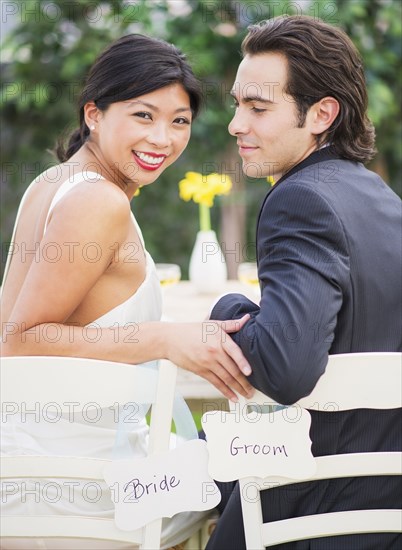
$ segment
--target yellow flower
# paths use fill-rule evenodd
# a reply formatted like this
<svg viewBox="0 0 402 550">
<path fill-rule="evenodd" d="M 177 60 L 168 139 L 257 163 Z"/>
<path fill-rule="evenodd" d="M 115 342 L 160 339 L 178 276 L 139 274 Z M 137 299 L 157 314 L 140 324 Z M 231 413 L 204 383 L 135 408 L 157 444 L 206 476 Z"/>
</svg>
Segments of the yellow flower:
<svg viewBox="0 0 402 550">
<path fill-rule="evenodd" d="M 194 172 L 187 172 L 184 179 L 179 182 L 179 193 L 181 198 L 186 201 L 190 201 L 193 197 L 194 193 L 196 193 L 198 188 L 202 185 L 202 175 L 198 173 Z"/>
<path fill-rule="evenodd" d="M 219 195 L 224 194 L 228 194 L 232 186 L 232 182 L 230 177 L 225 174 L 212 173 L 206 178 L 210 187 L 214 190 L 215 194 Z"/>
<path fill-rule="evenodd" d="M 274 186 L 276 182 L 275 181 L 273 177 L 272 176 L 268 176 L 267 178 L 267 182 L 272 186 Z"/>
<path fill-rule="evenodd" d="M 213 205 L 214 199 L 216 195 L 228 194 L 232 186 L 232 182 L 230 177 L 224 174 L 213 173 L 206 176 L 196 172 L 187 172 L 184 179 L 179 182 L 179 193 L 181 198 L 186 201 L 192 200 L 199 204 L 200 214 L 200 226 L 202 230 L 208 231 L 211 227 L 209 210 Z"/>
<path fill-rule="evenodd" d="M 187 172 L 184 179 L 179 182 L 179 187 L 180 197 L 186 201 L 192 200 L 199 204 L 203 204 L 209 207 L 213 206 L 213 202 L 216 195 L 228 194 L 232 186 L 232 182 L 229 176 L 222 174 L 213 173 L 206 176 L 196 172 Z"/>
</svg>

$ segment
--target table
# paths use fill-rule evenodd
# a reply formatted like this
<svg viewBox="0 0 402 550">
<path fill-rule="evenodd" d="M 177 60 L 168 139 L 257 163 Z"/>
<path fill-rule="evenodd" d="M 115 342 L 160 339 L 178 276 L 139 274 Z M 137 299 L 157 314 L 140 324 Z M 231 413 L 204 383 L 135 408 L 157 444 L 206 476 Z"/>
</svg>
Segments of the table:
<svg viewBox="0 0 402 550">
<path fill-rule="evenodd" d="M 190 281 L 181 281 L 175 285 L 163 288 L 163 319 L 167 320 L 181 322 L 190 321 L 202 321 L 209 317 L 209 313 L 212 306 L 218 298 L 224 294 L 231 293 L 239 293 L 243 294 L 252 300 L 258 303 L 258 296 L 253 288 L 233 279 L 226 282 L 223 292 L 208 294 L 199 294 Z M 216 404 L 219 408 L 219 402 L 224 398 L 220 392 L 214 386 L 204 379 L 190 372 L 183 369 L 178 369 L 178 377 L 177 384 L 179 392 L 187 400 L 213 400 L 211 407 Z"/>
</svg>

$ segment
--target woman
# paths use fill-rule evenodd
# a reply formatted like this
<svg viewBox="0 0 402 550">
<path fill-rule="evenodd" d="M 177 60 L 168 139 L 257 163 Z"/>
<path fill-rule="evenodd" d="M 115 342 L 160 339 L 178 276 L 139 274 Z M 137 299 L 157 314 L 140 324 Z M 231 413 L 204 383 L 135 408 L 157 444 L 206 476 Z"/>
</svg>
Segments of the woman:
<svg viewBox="0 0 402 550">
<path fill-rule="evenodd" d="M 130 201 L 139 187 L 153 183 L 163 171 L 179 157 L 189 142 L 192 119 L 198 114 L 201 99 L 199 85 L 183 55 L 172 45 L 140 35 L 128 35 L 116 41 L 97 59 L 90 72 L 80 100 L 80 128 L 72 135 L 66 152 L 60 147 L 58 153 L 61 162 L 36 178 L 25 194 L 18 213 L 13 241 L 21 254 L 10 255 L 4 276 L 2 301 L 3 355 L 37 355 L 78 356 L 138 364 L 164 358 L 209 380 L 228 398 L 235 399 L 235 391 L 247 396 L 252 390 L 245 376 L 250 373 L 250 367 L 239 349 L 224 333 L 238 330 L 239 322 L 216 323 L 216 332 L 205 341 L 202 323 L 160 323 L 161 305 L 159 284 L 152 259 L 145 249 L 140 229 L 130 210 Z M 18 447 L 28 453 L 63 453 L 61 425 L 57 424 L 57 438 L 49 437 L 48 427 L 25 423 L 3 431 L 3 452 L 10 454 Z M 82 437 L 74 445 L 74 455 L 109 457 L 116 436 L 112 420 L 99 426 L 82 423 Z M 43 503 L 47 513 L 93 513 L 93 504 L 78 503 L 78 499 L 65 498 L 55 504 Z M 176 544 L 187 536 L 191 520 L 180 515 L 173 519 L 165 534 L 166 544 Z M 131 435 L 131 443 L 141 457 L 144 453 L 147 430 L 145 424 Z M 111 515 L 110 498 L 107 494 L 98 504 L 99 516 Z M 18 510 L 20 501 L 7 501 L 8 513 Z M 57 330 L 57 339 L 50 335 Z M 66 434 L 70 428 L 66 422 Z"/>
</svg>

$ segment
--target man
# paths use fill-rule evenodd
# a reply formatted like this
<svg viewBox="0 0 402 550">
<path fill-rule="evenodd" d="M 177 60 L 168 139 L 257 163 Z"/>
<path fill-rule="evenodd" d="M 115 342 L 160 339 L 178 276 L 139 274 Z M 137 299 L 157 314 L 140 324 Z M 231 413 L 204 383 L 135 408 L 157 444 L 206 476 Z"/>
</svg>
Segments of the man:
<svg viewBox="0 0 402 550">
<path fill-rule="evenodd" d="M 257 257 L 262 299 L 259 307 L 242 295 L 232 294 L 221 298 L 212 310 L 211 319 L 236 319 L 249 312 L 252 319 L 233 337 L 254 369 L 249 382 L 281 404 L 291 404 L 310 393 L 325 369 L 329 354 L 380 351 L 401 351 L 401 269 L 401 201 L 379 176 L 367 170 L 363 165 L 374 156 L 374 129 L 367 116 L 367 94 L 361 58 L 349 38 L 340 30 L 313 18 L 296 16 L 273 19 L 250 28 L 242 46 L 243 56 L 232 92 L 237 110 L 228 130 L 236 138 L 245 173 L 252 177 L 272 176 L 276 183 L 264 199 L 257 226 Z M 395 477 L 314 482 L 270 490 L 261 494 L 265 521 L 332 511 L 365 508 L 401 508 L 402 487 Z M 363 451 L 392 451 L 401 449 L 401 411 L 360 410 L 334 413 L 312 411 L 312 451 L 315 456 Z M 245 550 L 238 484 L 223 484 L 222 514 L 208 545 L 208 550 Z M 402 537 L 397 534 L 376 534 L 310 540 L 283 546 L 289 549 L 328 549 L 373 550 L 402 548 Z"/>
</svg>

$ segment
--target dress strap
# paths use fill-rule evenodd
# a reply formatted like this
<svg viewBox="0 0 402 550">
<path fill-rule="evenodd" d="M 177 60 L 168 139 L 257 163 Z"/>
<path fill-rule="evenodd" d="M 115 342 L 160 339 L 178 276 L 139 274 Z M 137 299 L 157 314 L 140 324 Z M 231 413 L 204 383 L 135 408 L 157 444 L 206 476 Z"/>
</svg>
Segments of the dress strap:
<svg viewBox="0 0 402 550">
<path fill-rule="evenodd" d="M 135 228 L 142 244 L 144 250 L 145 252 L 145 243 L 141 229 L 132 211 L 131 213 L 131 217 Z"/>
</svg>

